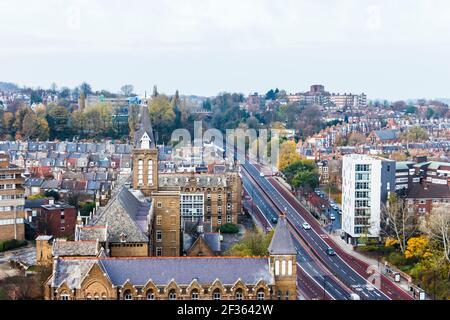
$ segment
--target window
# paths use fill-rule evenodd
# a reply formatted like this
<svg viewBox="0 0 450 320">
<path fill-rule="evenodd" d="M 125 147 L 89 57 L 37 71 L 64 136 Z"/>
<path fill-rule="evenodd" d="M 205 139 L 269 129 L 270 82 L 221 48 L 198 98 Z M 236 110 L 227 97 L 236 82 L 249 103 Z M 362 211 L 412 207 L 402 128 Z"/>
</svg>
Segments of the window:
<svg viewBox="0 0 450 320">
<path fill-rule="evenodd" d="M 281 274 L 284 275 L 286 274 L 286 261 L 284 260 L 282 261 Z"/>
<path fill-rule="evenodd" d="M 126 290 L 124 293 L 124 300 L 132 300 L 133 298 L 130 290 Z"/>
<path fill-rule="evenodd" d="M 156 250 L 156 256 L 162 256 L 162 247 L 157 247 Z"/>
<path fill-rule="evenodd" d="M 199 294 L 197 289 L 193 289 L 195 290 L 192 290 L 191 295 L 191 300 L 198 300 L 199 298 Z"/>
<path fill-rule="evenodd" d="M 213 293 L 213 300 L 221 300 L 221 294 L 219 289 L 216 289 Z"/>
<path fill-rule="evenodd" d="M 60 295 L 60 300 L 69 300 L 70 296 L 68 293 L 64 293 Z"/>
<path fill-rule="evenodd" d="M 217 224 L 220 225 L 222 222 L 221 218 L 218 218 L 217 220 Z"/>
<path fill-rule="evenodd" d="M 91 294 L 89 294 L 86 296 L 86 300 L 92 300 L 92 298 Z"/>
<path fill-rule="evenodd" d="M 232 221 L 232 216 L 231 215 L 227 215 L 227 223 L 231 223 Z"/>
<path fill-rule="evenodd" d="M 154 300 L 155 298 L 155 296 L 153 290 L 148 290 L 146 296 L 147 300 Z"/>
<path fill-rule="evenodd" d="M 95 293 L 94 296 L 94 300 L 100 300 L 100 297 L 98 293 Z"/>
<path fill-rule="evenodd" d="M 264 289 L 259 289 L 257 292 L 257 300 L 264 300 L 265 298 L 265 294 Z"/>
<path fill-rule="evenodd" d="M 162 203 L 160 202 L 157 203 L 157 208 L 162 208 Z"/>
<path fill-rule="evenodd" d="M 277 295 L 277 299 L 280 300 L 281 300 L 282 296 L 282 291 L 280 290 L 278 290 Z"/>
<path fill-rule="evenodd" d="M 279 272 L 280 266 L 280 264 L 278 260 L 276 260 L 275 263 L 275 275 L 279 275 L 280 271 Z"/>
<path fill-rule="evenodd" d="M 176 293 L 174 289 L 171 289 L 169 292 L 169 300 L 176 300 L 177 298 Z"/>
<path fill-rule="evenodd" d="M 61 232 L 64 232 L 65 231 L 65 227 L 63 226 L 60 228 Z"/>
<path fill-rule="evenodd" d="M 286 291 L 285 294 L 285 299 L 288 300 L 289 300 L 289 291 Z"/>
<path fill-rule="evenodd" d="M 243 296 L 242 289 L 238 289 L 235 294 L 235 299 L 238 300 L 243 300 Z"/>
<path fill-rule="evenodd" d="M 156 218 L 156 225 L 160 226 L 162 223 L 162 216 L 160 215 L 159 214 Z"/>
<path fill-rule="evenodd" d="M 292 274 L 292 260 L 289 260 L 288 263 L 288 275 L 291 276 Z"/>
<path fill-rule="evenodd" d="M 156 230 L 156 240 L 157 242 L 161 242 L 162 240 L 162 231 L 158 230 L 157 232 Z"/>
</svg>

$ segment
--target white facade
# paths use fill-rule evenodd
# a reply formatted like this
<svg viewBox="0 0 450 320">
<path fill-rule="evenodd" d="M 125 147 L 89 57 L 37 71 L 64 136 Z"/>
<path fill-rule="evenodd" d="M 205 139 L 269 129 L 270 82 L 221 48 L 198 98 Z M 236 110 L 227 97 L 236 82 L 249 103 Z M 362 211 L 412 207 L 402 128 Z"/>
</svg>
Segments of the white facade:
<svg viewBox="0 0 450 320">
<path fill-rule="evenodd" d="M 388 160 L 383 158 L 356 154 L 343 156 L 342 181 L 342 228 L 349 238 L 358 238 L 362 236 L 376 237 L 380 237 L 380 222 L 382 205 L 387 199 L 389 192 L 395 191 L 395 161 Z"/>
</svg>

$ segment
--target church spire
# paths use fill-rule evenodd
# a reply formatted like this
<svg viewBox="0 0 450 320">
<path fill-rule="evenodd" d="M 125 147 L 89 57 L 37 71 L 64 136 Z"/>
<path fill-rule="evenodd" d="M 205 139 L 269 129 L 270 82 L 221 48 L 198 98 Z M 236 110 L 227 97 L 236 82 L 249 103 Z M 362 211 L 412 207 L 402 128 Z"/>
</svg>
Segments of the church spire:
<svg viewBox="0 0 450 320">
<path fill-rule="evenodd" d="M 134 140 L 134 144 L 135 148 L 140 149 L 156 149 L 155 142 L 149 112 L 148 106 L 143 106 L 141 113 L 140 126 L 139 130 L 135 133 Z"/>
<path fill-rule="evenodd" d="M 276 226 L 272 240 L 269 246 L 268 250 L 271 255 L 295 255 L 297 254 L 287 223 L 286 218 L 284 214 L 282 214 Z"/>
</svg>

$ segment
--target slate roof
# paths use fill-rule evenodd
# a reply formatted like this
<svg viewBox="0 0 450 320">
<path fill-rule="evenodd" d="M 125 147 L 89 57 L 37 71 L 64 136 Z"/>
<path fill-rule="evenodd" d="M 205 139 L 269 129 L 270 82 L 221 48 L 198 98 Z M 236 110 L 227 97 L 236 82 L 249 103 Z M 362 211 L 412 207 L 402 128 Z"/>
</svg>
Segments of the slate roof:
<svg viewBox="0 0 450 320">
<path fill-rule="evenodd" d="M 106 206 L 99 209 L 99 213 L 93 218 L 89 225 L 94 226 L 108 226 L 108 240 L 112 242 L 120 242 L 121 238 L 121 234 L 126 234 L 126 242 L 148 242 L 148 238 L 146 234 L 147 230 L 147 223 L 142 223 L 144 219 L 147 220 L 151 203 L 145 200 L 140 200 L 133 195 L 129 189 L 123 186 L 116 196 L 111 199 Z"/>
<path fill-rule="evenodd" d="M 107 240 L 107 227 L 105 226 L 81 226 L 77 225 L 76 227 L 75 234 L 75 239 L 78 241 L 94 241 L 98 240 L 100 242 L 106 242 Z"/>
<path fill-rule="evenodd" d="M 447 184 L 443 185 L 439 184 L 429 184 L 426 189 L 421 183 L 414 184 L 408 189 L 407 198 L 414 199 L 450 199 L 450 189 Z"/>
<path fill-rule="evenodd" d="M 141 113 L 140 126 L 139 130 L 135 133 L 134 138 L 134 145 L 136 148 L 140 148 L 140 141 L 143 135 L 146 133 L 150 139 L 150 148 L 152 149 L 156 148 L 154 136 L 150 118 L 149 111 L 148 107 L 144 106 L 146 107 L 143 107 Z"/>
<path fill-rule="evenodd" d="M 204 232 L 203 237 L 205 241 L 211 249 L 212 251 L 216 252 L 220 252 L 221 250 L 220 234 L 218 233 L 205 233 Z"/>
<path fill-rule="evenodd" d="M 375 133 L 380 140 L 384 141 L 393 140 L 397 139 L 398 131 L 396 130 L 376 130 Z"/>
<path fill-rule="evenodd" d="M 297 253 L 292 239 L 291 234 L 288 228 L 286 219 L 284 216 L 280 216 L 280 218 L 276 226 L 274 234 L 271 242 L 269 246 L 268 250 L 270 254 L 279 255 L 296 255 Z"/>
<path fill-rule="evenodd" d="M 95 241 L 73 241 L 57 240 L 53 242 L 52 251 L 52 255 L 56 257 L 57 256 L 78 256 L 76 257 L 85 256 L 90 256 L 94 257 L 98 256 L 100 251 L 100 247 L 99 242 Z"/>
<path fill-rule="evenodd" d="M 157 285 L 167 285 L 173 280 L 179 285 L 188 285 L 196 278 L 200 285 L 213 283 L 217 278 L 225 285 L 233 285 L 239 280 L 248 285 L 255 285 L 261 280 L 271 285 L 275 283 L 274 276 L 270 269 L 268 258 L 216 257 L 202 257 L 150 258 L 111 258 L 89 259 L 58 259 L 55 264 L 52 282 L 52 287 L 57 287 L 66 282 L 70 288 L 79 288 L 82 280 L 96 262 L 115 286 L 123 286 L 127 281 L 136 286 L 144 286 L 151 280 Z"/>
</svg>

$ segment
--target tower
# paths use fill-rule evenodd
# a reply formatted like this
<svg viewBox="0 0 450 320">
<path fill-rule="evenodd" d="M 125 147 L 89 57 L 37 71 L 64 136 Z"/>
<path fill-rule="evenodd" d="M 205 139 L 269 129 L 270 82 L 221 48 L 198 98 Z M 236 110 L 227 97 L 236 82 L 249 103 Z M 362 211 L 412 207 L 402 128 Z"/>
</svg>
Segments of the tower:
<svg viewBox="0 0 450 320">
<path fill-rule="evenodd" d="M 268 249 L 270 256 L 270 265 L 275 278 L 275 290 L 274 295 L 276 299 L 285 300 L 296 300 L 297 296 L 296 277 L 297 277 L 296 260 L 296 254 L 297 254 L 290 232 L 288 228 L 286 219 L 284 215 L 281 215 L 277 225 L 271 242 Z"/>
<path fill-rule="evenodd" d="M 154 191 L 158 191 L 158 151 L 155 143 L 152 126 L 151 124 L 148 107 L 144 106 L 141 112 L 140 127 L 134 136 L 134 147 L 132 152 L 133 166 L 133 189 L 141 190 L 144 195 L 149 196 Z"/>
</svg>

